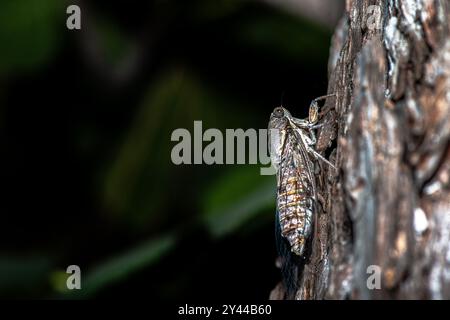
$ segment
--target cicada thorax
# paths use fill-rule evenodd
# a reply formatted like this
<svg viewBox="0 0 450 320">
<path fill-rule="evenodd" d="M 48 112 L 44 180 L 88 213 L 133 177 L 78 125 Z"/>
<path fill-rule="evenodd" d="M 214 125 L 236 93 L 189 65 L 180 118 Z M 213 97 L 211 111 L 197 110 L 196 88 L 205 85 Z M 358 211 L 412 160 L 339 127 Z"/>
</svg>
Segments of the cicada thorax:
<svg viewBox="0 0 450 320">
<path fill-rule="evenodd" d="M 283 152 L 283 159 L 278 172 L 278 181 L 277 204 L 279 222 L 282 236 L 287 239 L 294 254 L 301 256 L 304 251 L 306 243 L 311 234 L 313 220 L 314 204 L 314 188 L 309 173 L 311 164 L 308 156 L 299 149 L 299 145 L 294 135 L 289 134 Z"/>
</svg>

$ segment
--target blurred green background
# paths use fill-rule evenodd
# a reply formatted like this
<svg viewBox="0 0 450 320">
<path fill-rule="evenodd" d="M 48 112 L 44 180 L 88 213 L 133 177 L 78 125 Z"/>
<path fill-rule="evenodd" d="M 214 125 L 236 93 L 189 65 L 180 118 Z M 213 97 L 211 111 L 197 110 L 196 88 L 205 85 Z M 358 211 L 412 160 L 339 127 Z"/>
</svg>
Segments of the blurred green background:
<svg viewBox="0 0 450 320">
<path fill-rule="evenodd" d="M 166 1 L 87 1 L 1 0 L 0 5 L 0 121 L 2 148 L 2 190 L 0 233 L 0 298 L 75 298 L 136 297 L 154 299 L 266 299 L 280 277 L 275 265 L 276 254 L 274 240 L 275 176 L 259 175 L 260 165 L 174 165 L 169 157 L 175 143 L 170 141 L 172 130 L 184 127 L 193 132 L 193 120 L 203 120 L 203 128 L 266 128 L 270 111 L 281 102 L 296 116 L 305 117 L 310 99 L 326 93 L 328 51 L 331 34 L 339 12 L 325 10 L 311 13 L 298 1 L 300 8 L 278 5 L 284 1 L 224 0 Z M 82 290 L 67 290 L 65 269 L 72 264 L 79 265 L 82 272 Z M 66 29 L 66 6 L 78 3 L 82 13 L 82 30 Z M 330 6 L 336 1 L 319 1 Z"/>
</svg>

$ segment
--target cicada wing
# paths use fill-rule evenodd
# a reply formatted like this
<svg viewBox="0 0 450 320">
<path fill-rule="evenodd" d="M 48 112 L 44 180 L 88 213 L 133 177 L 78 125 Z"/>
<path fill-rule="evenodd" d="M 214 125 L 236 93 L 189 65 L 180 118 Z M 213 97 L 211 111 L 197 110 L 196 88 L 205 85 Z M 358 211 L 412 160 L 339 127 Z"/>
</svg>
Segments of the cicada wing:
<svg viewBox="0 0 450 320">
<path fill-rule="evenodd" d="M 304 203 L 303 207 L 305 211 L 305 224 L 303 233 L 308 240 L 312 232 L 315 217 L 316 191 L 315 178 L 313 173 L 314 167 L 313 169 L 314 163 L 310 159 L 309 155 L 306 150 L 306 148 L 303 144 L 299 144 L 299 152 L 295 153 L 294 157 L 297 157 L 300 162 L 300 158 L 303 164 L 302 168 L 298 167 L 297 166 L 298 174 L 302 176 L 302 179 L 300 179 L 301 187 L 303 191 Z"/>
<path fill-rule="evenodd" d="M 315 200 L 316 198 L 316 189 L 314 173 L 314 164 L 312 161 L 306 148 L 306 142 L 299 133 L 298 130 L 295 135 L 297 143 L 295 147 L 296 147 L 296 152 L 292 154 L 297 163 L 301 163 L 301 165 L 297 165 L 298 174 L 304 178 L 301 179 L 303 185 L 305 194 L 309 197 Z"/>
</svg>

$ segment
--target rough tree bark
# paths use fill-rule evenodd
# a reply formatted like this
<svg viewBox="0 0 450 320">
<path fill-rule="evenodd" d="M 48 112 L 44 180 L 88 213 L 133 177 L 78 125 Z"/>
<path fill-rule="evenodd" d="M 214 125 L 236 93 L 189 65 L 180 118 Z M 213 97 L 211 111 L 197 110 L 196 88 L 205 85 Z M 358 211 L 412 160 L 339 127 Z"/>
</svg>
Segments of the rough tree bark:
<svg viewBox="0 0 450 320">
<path fill-rule="evenodd" d="M 327 100 L 321 120 L 327 124 L 319 131 L 317 150 L 328 155 L 339 169 L 334 173 L 321 163 L 317 178 L 318 191 L 325 200 L 325 205 L 317 213 L 311 253 L 303 270 L 296 299 L 450 299 L 450 2 L 446 0 L 399 0 L 379 1 L 346 0 L 346 12 L 335 32 L 330 53 L 328 94 L 335 92 L 337 96 Z M 374 271 L 370 265 L 378 266 L 381 273 L 381 289 L 370 289 L 367 285 L 368 278 Z M 283 299 L 284 293 L 280 283 L 271 293 L 271 299 Z M 380 13 L 379 25 L 374 20 L 378 9 Z M 330 138 L 335 138 L 333 144 L 329 145 Z"/>
</svg>

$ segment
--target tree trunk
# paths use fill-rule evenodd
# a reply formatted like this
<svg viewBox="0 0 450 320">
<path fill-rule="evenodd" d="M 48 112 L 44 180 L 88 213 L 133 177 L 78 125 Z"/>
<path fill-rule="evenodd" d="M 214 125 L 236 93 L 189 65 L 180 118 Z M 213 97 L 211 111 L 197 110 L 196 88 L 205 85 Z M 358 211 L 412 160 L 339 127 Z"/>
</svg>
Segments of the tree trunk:
<svg viewBox="0 0 450 320">
<path fill-rule="evenodd" d="M 335 171 L 320 163 L 317 175 L 317 190 L 325 204 L 317 212 L 310 256 L 302 269 L 296 299 L 450 299 L 450 4 L 447 0 L 401 0 L 377 1 L 347 0 L 346 13 L 340 22 L 333 38 L 329 64 L 329 93 L 336 93 L 336 97 L 328 98 L 322 112 L 325 126 L 319 129 L 316 149 L 329 157 L 339 170 Z M 282 286 L 278 285 L 272 292 L 271 299 L 284 298 Z"/>
</svg>

